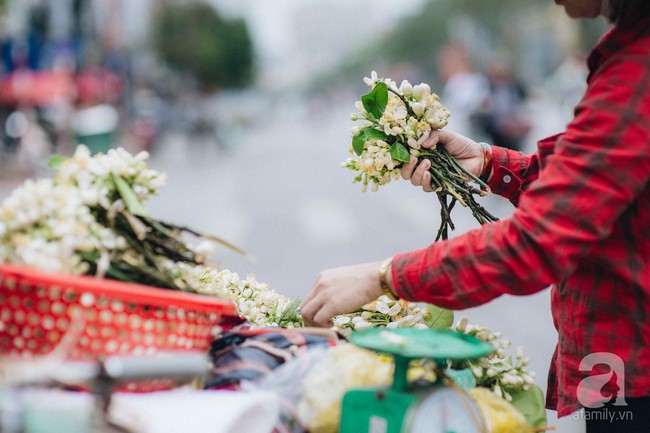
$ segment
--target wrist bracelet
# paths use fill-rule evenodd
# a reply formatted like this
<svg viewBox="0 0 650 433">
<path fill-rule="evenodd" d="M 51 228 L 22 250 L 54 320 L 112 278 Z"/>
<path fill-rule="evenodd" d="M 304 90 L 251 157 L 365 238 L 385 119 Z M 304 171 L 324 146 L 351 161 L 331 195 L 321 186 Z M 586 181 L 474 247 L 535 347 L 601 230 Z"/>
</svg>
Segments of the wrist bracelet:
<svg viewBox="0 0 650 433">
<path fill-rule="evenodd" d="M 379 269 L 379 283 L 383 293 L 391 300 L 396 300 L 399 298 L 393 290 L 392 290 L 387 281 L 387 272 L 390 265 L 392 261 L 392 257 L 385 260 L 381 265 Z"/>
<path fill-rule="evenodd" d="M 492 169 L 493 155 L 492 149 L 489 144 L 484 142 L 479 143 L 484 153 L 484 160 L 480 175 L 479 174 L 479 179 L 484 182 L 487 183 L 490 177 Z"/>
</svg>

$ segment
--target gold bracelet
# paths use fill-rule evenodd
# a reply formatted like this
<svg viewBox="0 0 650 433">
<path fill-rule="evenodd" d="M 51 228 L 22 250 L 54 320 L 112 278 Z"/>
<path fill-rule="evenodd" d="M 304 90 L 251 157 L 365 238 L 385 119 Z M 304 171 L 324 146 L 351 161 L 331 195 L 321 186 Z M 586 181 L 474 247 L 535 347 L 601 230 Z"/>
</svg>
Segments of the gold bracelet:
<svg viewBox="0 0 650 433">
<path fill-rule="evenodd" d="M 398 298 L 397 294 L 392 290 L 387 281 L 387 272 L 390 265 L 392 261 L 392 257 L 385 260 L 381 265 L 379 271 L 379 281 L 382 291 L 389 299 L 393 300 L 397 300 Z"/>
</svg>

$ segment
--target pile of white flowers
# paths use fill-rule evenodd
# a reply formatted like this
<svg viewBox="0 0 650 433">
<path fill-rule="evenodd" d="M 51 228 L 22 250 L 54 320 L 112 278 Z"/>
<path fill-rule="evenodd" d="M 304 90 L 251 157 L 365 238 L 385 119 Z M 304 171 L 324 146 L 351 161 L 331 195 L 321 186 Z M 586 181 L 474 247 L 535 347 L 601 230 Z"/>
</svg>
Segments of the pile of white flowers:
<svg viewBox="0 0 650 433">
<path fill-rule="evenodd" d="M 84 205 L 83 198 L 77 189 L 66 185 L 57 185 L 51 178 L 36 181 L 28 180 L 25 184 L 15 190 L 0 206 L 0 262 L 10 262 L 39 268 L 53 272 L 80 274 L 86 273 L 88 267 L 76 253 L 80 251 L 104 251 L 123 250 L 126 246 L 125 240 L 96 222 L 88 207 Z"/>
<path fill-rule="evenodd" d="M 200 265 L 189 265 L 185 263 L 175 263 L 175 268 L 184 274 L 184 278 L 192 282 L 193 288 L 199 293 L 207 295 L 229 297 L 235 302 L 238 313 L 254 326 L 261 327 L 279 327 L 290 329 L 303 327 L 302 320 L 297 313 L 298 300 L 292 301 L 287 297 L 269 288 L 268 284 L 258 281 L 254 274 L 250 274 L 244 279 L 240 278 L 238 274 L 229 270 Z"/>
<path fill-rule="evenodd" d="M 98 206 L 113 214 L 124 209 L 124 203 L 117 198 L 113 176 L 118 176 L 131 185 L 132 189 L 142 201 L 154 194 L 166 181 L 166 176 L 148 168 L 144 162 L 149 156 L 144 152 L 134 156 L 122 149 L 110 150 L 107 155 L 101 154 L 93 157 L 85 146 L 78 146 L 73 157 L 60 163 L 58 174 L 53 179 L 29 180 L 14 190 L 0 206 L 0 261 L 36 267 L 53 272 L 83 274 L 88 271 L 88 264 L 83 262 L 77 252 L 99 252 L 103 258 L 124 252 L 127 247 L 126 240 L 113 230 L 99 223 L 93 213 L 91 208 Z"/>
<path fill-rule="evenodd" d="M 333 329 L 346 337 L 350 336 L 353 331 L 360 331 L 374 327 L 398 328 L 405 327 L 412 327 L 420 329 L 428 329 L 425 320 L 429 313 L 418 304 L 402 300 L 392 300 L 386 296 L 381 296 L 380 298 L 362 307 L 359 311 L 349 314 L 333 317 Z"/>
<path fill-rule="evenodd" d="M 492 332 L 489 328 L 476 325 L 469 325 L 466 317 L 462 317 L 452 329 L 458 332 L 473 336 L 494 346 L 495 351 L 487 357 L 481 358 L 476 361 L 466 361 L 460 367 L 470 368 L 476 379 L 477 385 L 491 389 L 497 395 L 509 401 L 513 401 L 510 392 L 517 390 L 527 391 L 533 386 L 536 373 L 528 370 L 527 367 L 530 362 L 530 358 L 524 356 L 524 350 L 522 346 L 517 347 L 515 357 L 510 356 L 507 352 L 511 345 L 510 341 L 504 338 L 500 332 Z"/>
<path fill-rule="evenodd" d="M 374 70 L 369 78 L 364 78 L 365 83 L 374 90 L 355 104 L 357 112 L 350 114 L 353 121 L 362 120 L 363 124 L 352 128 L 353 144 L 349 150 L 353 157 L 347 159 L 341 166 L 360 172 L 354 181 L 362 183 L 364 192 L 370 182 L 373 191 L 377 190 L 379 185 L 383 185 L 400 178 L 400 167 L 402 162 L 408 162 L 410 155 L 419 156 L 422 143 L 427 139 L 431 131 L 444 127 L 450 114 L 441 104 L 437 95 L 431 92 L 430 86 L 424 83 L 413 86 L 406 80 L 397 88 L 396 83 L 390 79 L 379 79 Z M 382 89 L 386 88 L 387 100 L 382 100 L 383 96 L 376 94 L 377 83 L 383 83 Z M 369 94 L 373 102 L 367 103 Z"/>
</svg>

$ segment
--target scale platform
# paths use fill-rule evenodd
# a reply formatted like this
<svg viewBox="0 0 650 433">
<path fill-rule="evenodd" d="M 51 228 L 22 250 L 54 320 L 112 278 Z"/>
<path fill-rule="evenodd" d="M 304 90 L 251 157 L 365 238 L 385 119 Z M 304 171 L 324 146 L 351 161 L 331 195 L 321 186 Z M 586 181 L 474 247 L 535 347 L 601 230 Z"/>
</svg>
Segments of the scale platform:
<svg viewBox="0 0 650 433">
<path fill-rule="evenodd" d="M 427 386 L 409 384 L 407 380 L 408 364 L 415 359 L 432 359 L 440 366 L 446 366 L 447 360 L 455 361 L 480 358 L 494 351 L 493 346 L 470 336 L 447 330 L 402 328 L 394 329 L 375 328 L 353 334 L 350 338 L 351 342 L 361 347 L 392 356 L 396 362 L 392 387 L 350 390 L 343 398 L 340 433 L 485 433 L 485 428 L 480 412 L 469 396 L 457 386 L 450 386 L 439 379 L 437 383 Z"/>
</svg>

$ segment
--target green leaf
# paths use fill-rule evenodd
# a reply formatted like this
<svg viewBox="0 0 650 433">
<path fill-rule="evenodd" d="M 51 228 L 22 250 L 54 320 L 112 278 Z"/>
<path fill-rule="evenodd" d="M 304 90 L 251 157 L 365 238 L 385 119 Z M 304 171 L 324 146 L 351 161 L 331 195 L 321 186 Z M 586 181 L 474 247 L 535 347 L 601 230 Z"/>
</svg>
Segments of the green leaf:
<svg viewBox="0 0 650 433">
<path fill-rule="evenodd" d="M 353 137 L 352 142 L 352 146 L 354 151 L 357 156 L 360 156 L 363 150 L 366 139 L 366 134 L 362 131 L 357 135 Z"/>
<path fill-rule="evenodd" d="M 432 304 L 427 304 L 428 315 L 425 319 L 425 323 L 429 328 L 436 329 L 447 329 L 451 327 L 453 323 L 454 317 L 453 311 L 441 308 Z"/>
<path fill-rule="evenodd" d="M 48 161 L 48 166 L 54 170 L 58 170 L 58 169 L 62 163 L 69 159 L 69 158 L 62 155 L 55 154 L 50 157 Z"/>
<path fill-rule="evenodd" d="M 513 390 L 507 389 L 507 391 L 512 397 L 511 404 L 522 413 L 530 426 L 534 428 L 545 427 L 547 424 L 544 395 L 542 390 L 536 385 L 532 385 L 528 391 L 524 391 L 520 389 Z"/>
<path fill-rule="evenodd" d="M 400 143 L 396 143 L 391 144 L 390 151 L 391 157 L 396 160 L 403 162 L 410 162 L 410 154 L 406 147 Z"/>
<path fill-rule="evenodd" d="M 288 320 L 296 316 L 298 308 L 299 308 L 301 302 L 300 298 L 295 298 L 290 304 L 284 311 L 281 316 L 279 321 L 280 323 L 286 320 Z"/>
<path fill-rule="evenodd" d="M 365 110 L 377 119 L 381 118 L 386 108 L 388 100 L 388 85 L 384 82 L 378 82 L 368 94 L 362 96 L 361 100 Z"/>
<path fill-rule="evenodd" d="M 365 142 L 370 139 L 383 140 L 387 140 L 388 136 L 382 131 L 372 128 L 374 127 L 369 126 L 369 127 L 364 128 L 355 136 L 353 136 L 352 143 L 353 149 L 357 156 L 360 156 L 364 148 Z"/>
<path fill-rule="evenodd" d="M 362 131 L 368 139 L 376 139 L 385 141 L 389 138 L 388 137 L 384 132 L 376 129 L 372 127 L 366 127 Z"/>
<path fill-rule="evenodd" d="M 131 187 L 124 178 L 113 174 L 112 177 L 117 190 L 120 196 L 124 202 L 127 208 L 133 215 L 147 217 L 148 213 L 146 209 L 140 201 Z"/>
</svg>

